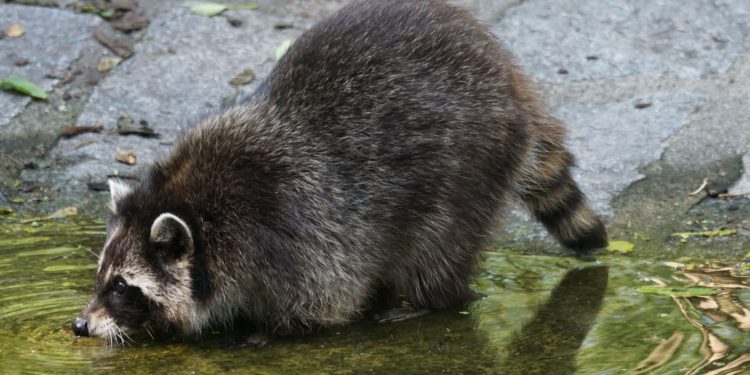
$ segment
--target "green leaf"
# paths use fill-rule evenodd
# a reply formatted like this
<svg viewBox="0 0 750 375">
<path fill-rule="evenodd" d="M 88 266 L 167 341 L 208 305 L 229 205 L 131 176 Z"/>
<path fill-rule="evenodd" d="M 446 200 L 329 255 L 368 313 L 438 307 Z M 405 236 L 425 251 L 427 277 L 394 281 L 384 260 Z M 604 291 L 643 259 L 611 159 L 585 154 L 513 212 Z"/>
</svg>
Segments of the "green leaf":
<svg viewBox="0 0 750 375">
<path fill-rule="evenodd" d="M 637 288 L 637 290 L 643 293 L 663 295 L 678 297 L 710 296 L 716 294 L 715 289 L 704 287 L 669 287 L 647 286 L 642 286 Z"/>
<path fill-rule="evenodd" d="M 200 2 L 196 3 L 186 3 L 182 5 L 188 8 L 194 13 L 200 15 L 209 17 L 218 15 L 230 8 L 226 5 L 217 3 L 209 2 Z"/>
<path fill-rule="evenodd" d="M 115 12 L 115 10 L 113 9 L 108 9 L 99 13 L 100 16 L 104 18 L 110 18 L 114 16 Z"/>
<path fill-rule="evenodd" d="M 632 252 L 634 248 L 634 244 L 628 241 L 610 241 L 607 248 L 610 252 L 611 251 L 626 253 Z"/>
<path fill-rule="evenodd" d="M 288 39 L 284 41 L 277 47 L 275 54 L 277 60 L 281 59 L 281 58 L 287 51 L 293 42 L 293 40 L 292 39 Z"/>
<path fill-rule="evenodd" d="M 734 229 L 714 229 L 714 230 L 694 232 L 680 232 L 672 233 L 671 236 L 678 237 L 682 239 L 686 239 L 690 237 L 706 237 L 727 236 L 736 234 L 737 231 Z"/>
<path fill-rule="evenodd" d="M 0 82 L 0 89 L 12 89 L 32 97 L 40 99 L 47 99 L 48 97 L 47 93 L 43 89 L 29 81 L 19 76 L 9 75 L 6 79 Z"/>
</svg>

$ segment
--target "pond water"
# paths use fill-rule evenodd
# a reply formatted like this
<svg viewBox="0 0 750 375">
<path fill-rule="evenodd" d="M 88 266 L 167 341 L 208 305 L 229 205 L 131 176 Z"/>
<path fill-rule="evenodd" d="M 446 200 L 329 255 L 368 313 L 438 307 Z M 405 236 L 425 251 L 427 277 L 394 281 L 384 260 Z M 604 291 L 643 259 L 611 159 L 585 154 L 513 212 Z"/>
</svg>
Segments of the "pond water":
<svg viewBox="0 0 750 375">
<path fill-rule="evenodd" d="M 455 309 L 400 323 L 385 325 L 364 321 L 303 337 L 276 340 L 260 350 L 245 346 L 245 335 L 217 332 L 198 340 L 163 339 L 155 341 L 146 335 L 135 336 L 125 347 L 109 348 L 102 339 L 74 337 L 68 327 L 93 290 L 96 256 L 104 238 L 104 225 L 87 223 L 30 222 L 0 221 L 0 373 L 206 373 L 229 372 L 261 374 L 440 373 L 566 374 L 679 373 L 736 374 L 750 371 L 750 292 L 746 265 L 683 259 L 679 262 L 606 254 L 587 261 L 562 256 L 530 255 L 501 249 L 488 251 L 474 288 L 484 296 L 464 309 Z"/>
</svg>

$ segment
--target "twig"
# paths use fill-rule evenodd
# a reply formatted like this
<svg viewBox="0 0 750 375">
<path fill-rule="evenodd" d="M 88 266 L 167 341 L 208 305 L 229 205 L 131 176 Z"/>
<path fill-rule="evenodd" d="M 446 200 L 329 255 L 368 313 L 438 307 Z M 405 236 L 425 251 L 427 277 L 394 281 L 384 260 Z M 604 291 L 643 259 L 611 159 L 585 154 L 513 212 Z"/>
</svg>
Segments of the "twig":
<svg viewBox="0 0 750 375">
<path fill-rule="evenodd" d="M 718 198 L 726 200 L 727 199 L 731 199 L 743 197 L 749 195 L 750 193 L 745 193 L 733 194 L 723 193 L 718 195 Z"/>
<path fill-rule="evenodd" d="M 689 196 L 693 196 L 698 194 L 704 190 L 708 184 L 708 178 L 704 178 L 702 183 L 700 187 L 694 191 L 690 193 L 689 192 Z"/>
</svg>

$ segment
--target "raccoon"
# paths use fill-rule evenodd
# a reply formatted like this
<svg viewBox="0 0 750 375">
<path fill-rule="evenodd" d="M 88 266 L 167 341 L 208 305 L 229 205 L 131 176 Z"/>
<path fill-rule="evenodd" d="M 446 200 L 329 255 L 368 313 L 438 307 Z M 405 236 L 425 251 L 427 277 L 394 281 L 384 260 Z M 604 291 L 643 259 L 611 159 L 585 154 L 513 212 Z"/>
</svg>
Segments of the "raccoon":
<svg viewBox="0 0 750 375">
<path fill-rule="evenodd" d="M 606 229 L 600 217 L 591 209 L 569 171 L 575 160 L 564 146 L 564 126 L 545 109 L 523 75 L 493 35 L 466 11 L 438 0 L 355 0 L 296 40 L 254 94 L 237 103 L 201 118 L 187 128 L 166 159 L 153 165 L 137 183 L 110 181 L 111 205 L 107 239 L 100 254 L 94 295 L 71 326 L 75 334 L 106 337 L 118 342 L 124 330 L 148 326 L 179 335 L 199 335 L 212 327 L 229 326 L 237 319 L 251 320 L 264 332 L 274 335 L 302 334 L 316 328 L 342 324 L 358 316 L 382 290 L 405 296 L 411 307 L 381 316 L 382 321 L 395 321 L 464 303 L 472 295 L 469 286 L 481 249 L 488 244 L 505 201 L 516 196 L 563 245 L 581 254 L 607 245 Z"/>
</svg>

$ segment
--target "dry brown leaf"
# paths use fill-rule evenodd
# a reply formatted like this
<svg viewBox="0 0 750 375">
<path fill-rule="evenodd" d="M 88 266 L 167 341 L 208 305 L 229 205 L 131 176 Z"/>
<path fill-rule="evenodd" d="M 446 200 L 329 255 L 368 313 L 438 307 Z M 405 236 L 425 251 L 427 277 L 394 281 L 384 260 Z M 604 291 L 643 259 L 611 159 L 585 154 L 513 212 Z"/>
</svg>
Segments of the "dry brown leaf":
<svg viewBox="0 0 750 375">
<path fill-rule="evenodd" d="M 119 64 L 122 60 L 122 58 L 118 57 L 114 57 L 106 56 L 101 58 L 96 68 L 98 72 L 103 72 L 111 70 L 111 69 Z"/>
<path fill-rule="evenodd" d="M 89 126 L 83 126 L 79 125 L 63 128 L 59 133 L 61 137 L 66 138 L 71 138 L 78 135 L 85 133 L 93 132 L 97 133 L 101 131 L 104 127 L 100 124 Z"/>
<path fill-rule="evenodd" d="M 135 165 L 137 161 L 136 155 L 131 152 L 128 152 L 120 150 L 121 149 L 116 149 L 115 154 L 115 160 L 121 163 L 128 165 Z"/>
<path fill-rule="evenodd" d="M 17 38 L 21 36 L 25 33 L 24 29 L 19 25 L 18 24 L 14 24 L 12 25 L 11 25 L 7 32 L 7 35 L 12 38 Z"/>
</svg>

